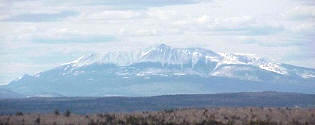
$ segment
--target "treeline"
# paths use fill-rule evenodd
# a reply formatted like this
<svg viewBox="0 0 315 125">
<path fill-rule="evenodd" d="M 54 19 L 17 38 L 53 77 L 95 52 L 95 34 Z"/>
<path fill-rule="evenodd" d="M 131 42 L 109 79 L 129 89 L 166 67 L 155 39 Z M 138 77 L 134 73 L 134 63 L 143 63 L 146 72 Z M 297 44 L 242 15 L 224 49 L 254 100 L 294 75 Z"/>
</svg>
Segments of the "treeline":
<svg viewBox="0 0 315 125">
<path fill-rule="evenodd" d="M 78 114 L 96 113 L 111 112 L 127 112 L 150 111 L 160 111 L 165 109 L 176 108 L 182 108 L 187 107 L 191 108 L 214 107 L 284 107 L 315 107 L 315 94 L 282 93 L 280 92 L 243 92 L 241 93 L 233 93 L 211 94 L 194 94 L 174 95 L 170 95 L 147 97 L 72 97 L 50 98 L 36 98 L 14 99 L 0 99 L 0 114 L 13 114 L 17 112 L 30 112 L 51 113 L 54 109 L 58 109 L 61 111 L 65 111 L 69 109 Z"/>
<path fill-rule="evenodd" d="M 84 115 L 80 115 L 72 113 L 68 110 L 64 112 L 60 112 L 56 109 L 54 112 L 45 114 L 27 113 L 17 112 L 16 114 L 8 115 L 4 115 L 0 116 L 0 125 L 315 125 L 315 109 L 303 108 L 270 108 L 260 107 L 262 108 L 255 107 L 237 108 L 225 107 L 227 108 L 219 107 L 221 108 L 185 109 L 172 109 L 160 111 L 152 112 L 144 112 L 122 113 L 104 113 Z"/>
</svg>

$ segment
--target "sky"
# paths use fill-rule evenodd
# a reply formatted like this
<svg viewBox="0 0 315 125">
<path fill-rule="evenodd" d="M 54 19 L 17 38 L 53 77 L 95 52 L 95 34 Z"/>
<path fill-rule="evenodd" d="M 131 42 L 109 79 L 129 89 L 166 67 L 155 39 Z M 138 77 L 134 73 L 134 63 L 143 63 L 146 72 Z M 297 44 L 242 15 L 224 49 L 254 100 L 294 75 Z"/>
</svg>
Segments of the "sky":
<svg viewBox="0 0 315 125">
<path fill-rule="evenodd" d="M 64 63 L 69 62 L 85 54 L 121 50 L 128 50 L 142 48 L 163 43 L 175 47 L 200 47 L 210 49 L 217 52 L 248 53 L 273 60 L 273 61 L 311 68 L 315 68 L 315 0 L 309 0 L 79 0 L 0 0 L 0 85 L 4 85 L 24 74 L 33 74 L 50 69 Z"/>
</svg>

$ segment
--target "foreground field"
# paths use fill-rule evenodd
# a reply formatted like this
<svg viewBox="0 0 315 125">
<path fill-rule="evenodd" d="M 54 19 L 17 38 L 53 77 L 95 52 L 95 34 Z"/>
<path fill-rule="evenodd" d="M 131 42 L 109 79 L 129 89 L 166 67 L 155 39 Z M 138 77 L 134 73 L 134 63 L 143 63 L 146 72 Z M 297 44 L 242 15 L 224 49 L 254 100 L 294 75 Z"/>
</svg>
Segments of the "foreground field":
<svg viewBox="0 0 315 125">
<path fill-rule="evenodd" d="M 122 113 L 93 114 L 87 115 L 81 115 L 73 114 L 69 111 L 60 113 L 57 109 L 54 113 L 42 114 L 37 114 L 33 113 L 29 114 L 23 114 L 22 112 L 18 112 L 13 115 L 4 115 L 0 116 L 0 125 L 70 125 L 127 125 L 183 125 L 251 125 L 315 125 L 315 109 L 303 108 L 257 108 L 259 107 L 231 108 L 227 107 L 225 108 L 214 108 L 192 109 L 186 109 L 166 110 L 154 112 L 144 112 Z"/>
</svg>

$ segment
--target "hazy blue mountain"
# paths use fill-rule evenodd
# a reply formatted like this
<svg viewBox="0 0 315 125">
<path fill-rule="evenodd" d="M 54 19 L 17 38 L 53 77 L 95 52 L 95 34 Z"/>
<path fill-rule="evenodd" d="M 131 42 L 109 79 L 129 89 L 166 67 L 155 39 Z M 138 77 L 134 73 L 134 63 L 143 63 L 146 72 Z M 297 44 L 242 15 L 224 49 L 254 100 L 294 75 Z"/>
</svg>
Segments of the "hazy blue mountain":
<svg viewBox="0 0 315 125">
<path fill-rule="evenodd" d="M 7 99 L 11 98 L 9 99 L 14 98 L 24 98 L 25 96 L 12 91 L 6 89 L 0 88 L 0 99 Z"/>
<path fill-rule="evenodd" d="M 279 91 L 292 92 L 315 93 L 315 70 L 286 64 L 275 63 L 266 59 L 252 55 L 224 53 L 216 53 L 212 51 L 200 48 L 173 48 L 162 43 L 161 45 L 148 48 L 141 50 L 129 52 L 119 51 L 102 54 L 92 54 L 83 56 L 78 59 L 47 71 L 41 72 L 32 76 L 26 75 L 10 83 L 4 88 L 30 96 L 126 96 L 145 96 L 174 94 L 199 94 L 229 92 L 260 91 Z"/>
</svg>

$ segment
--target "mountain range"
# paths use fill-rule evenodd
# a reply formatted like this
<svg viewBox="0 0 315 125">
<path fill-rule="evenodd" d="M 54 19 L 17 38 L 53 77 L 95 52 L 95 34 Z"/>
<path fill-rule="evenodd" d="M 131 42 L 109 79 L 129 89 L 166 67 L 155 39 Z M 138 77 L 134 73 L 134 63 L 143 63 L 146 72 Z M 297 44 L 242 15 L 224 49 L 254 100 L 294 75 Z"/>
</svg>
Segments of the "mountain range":
<svg viewBox="0 0 315 125">
<path fill-rule="evenodd" d="M 202 48 L 175 48 L 162 44 L 160 45 L 133 51 L 114 51 L 101 54 L 91 54 L 83 56 L 71 62 L 63 64 L 55 68 L 32 75 L 25 75 L 11 82 L 7 85 L 0 87 L 2 89 L 30 97 L 86 96 L 148 96 L 178 94 L 205 94 L 214 93 L 237 92 L 272 91 L 307 93 L 315 93 L 315 69 L 305 68 L 287 64 L 276 63 L 267 59 L 248 54 L 228 53 L 218 53 Z"/>
</svg>

